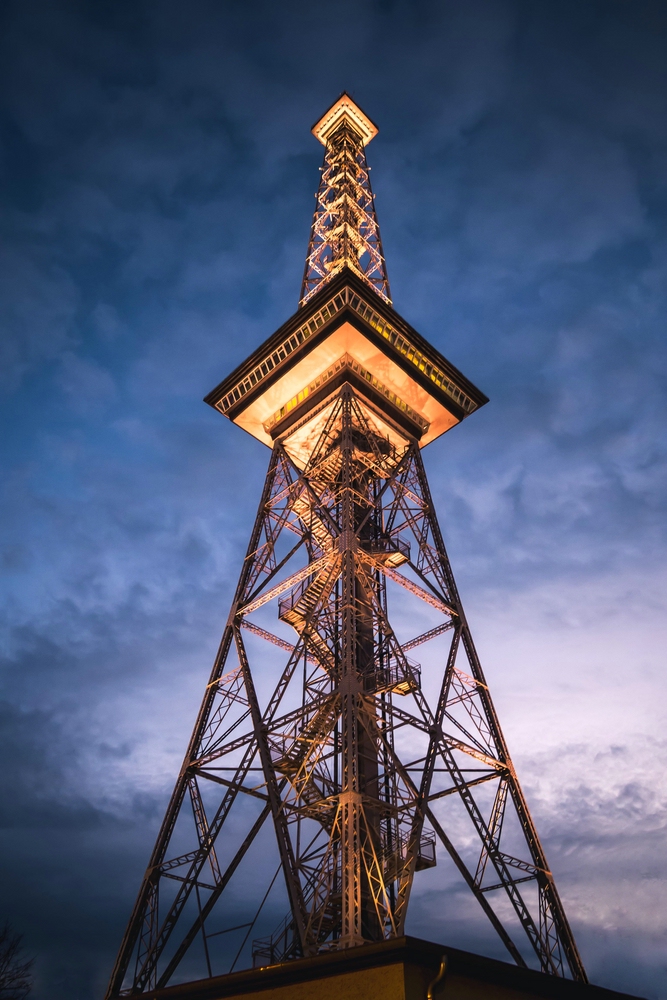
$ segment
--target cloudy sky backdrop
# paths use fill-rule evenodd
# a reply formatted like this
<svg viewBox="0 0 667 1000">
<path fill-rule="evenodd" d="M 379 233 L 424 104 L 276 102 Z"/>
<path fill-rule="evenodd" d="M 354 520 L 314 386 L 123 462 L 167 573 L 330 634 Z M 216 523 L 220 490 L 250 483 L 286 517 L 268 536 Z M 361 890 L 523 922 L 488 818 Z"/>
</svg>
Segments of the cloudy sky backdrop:
<svg viewBox="0 0 667 1000">
<path fill-rule="evenodd" d="M 309 127 L 345 87 L 381 126 L 369 152 L 395 307 L 491 397 L 490 405 L 428 449 L 425 458 L 451 558 L 507 737 L 592 981 L 655 999 L 667 997 L 665 835 L 667 825 L 665 439 L 667 252 L 667 7 L 642 0 L 480 0 L 312 3 L 6 0 L 0 14 L 2 240 L 0 250 L 0 376 L 4 424 L 2 496 L 3 660 L 0 697 L 0 918 L 9 917 L 37 958 L 37 1000 L 100 998 L 187 740 L 227 612 L 265 473 L 269 452 L 202 403 L 201 397 L 295 310 L 322 153 Z M 424 874 L 410 914 L 410 933 L 503 957 L 462 894 L 431 892 Z"/>
</svg>

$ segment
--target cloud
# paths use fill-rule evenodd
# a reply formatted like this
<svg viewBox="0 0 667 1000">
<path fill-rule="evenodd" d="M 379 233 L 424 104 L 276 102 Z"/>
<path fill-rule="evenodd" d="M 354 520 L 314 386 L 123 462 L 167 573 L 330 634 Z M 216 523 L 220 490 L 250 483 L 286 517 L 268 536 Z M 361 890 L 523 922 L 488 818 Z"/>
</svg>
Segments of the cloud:
<svg viewBox="0 0 667 1000">
<path fill-rule="evenodd" d="M 497 122 L 497 135 L 493 127 L 481 133 L 482 155 L 492 146 L 502 152 L 493 174 L 486 173 L 475 185 L 462 236 L 476 256 L 481 250 L 485 258 L 500 261 L 508 272 L 519 263 L 524 267 L 540 268 L 549 263 L 583 263 L 604 248 L 642 235 L 644 218 L 635 175 L 622 144 L 612 142 L 605 136 L 573 123 L 547 119 L 532 128 L 530 138 L 522 134 L 519 121 Z M 516 144 L 529 145 L 518 166 Z"/>
<path fill-rule="evenodd" d="M 22 249 L 0 251 L 0 299 L 3 304 L 0 310 L 0 369 L 5 390 L 14 390 L 28 373 L 34 373 L 37 367 L 53 360 L 73 342 L 73 325 L 78 303 L 77 287 L 63 269 L 42 252 L 28 246 Z"/>
<path fill-rule="evenodd" d="M 667 825 L 667 786 L 664 782 L 666 742 L 638 737 L 628 744 L 612 744 L 602 751 L 587 743 L 559 745 L 557 752 L 532 752 L 529 767 L 523 769 L 524 786 L 569 918 L 583 954 L 591 982 L 618 990 L 634 990 L 651 997 L 664 971 L 664 936 L 667 929 L 664 876 L 656 863 Z M 410 933 L 476 951 L 483 939 L 485 952 L 506 961 L 504 948 L 484 919 L 475 900 L 460 883 L 444 851 L 439 855 L 435 890 L 423 875 L 416 878 L 414 893 L 419 902 L 410 913 Z"/>
<path fill-rule="evenodd" d="M 79 357 L 70 351 L 62 355 L 59 381 L 62 390 L 68 399 L 69 406 L 84 417 L 105 407 L 115 397 L 115 388 L 114 381 L 110 373 L 94 362 Z"/>
</svg>

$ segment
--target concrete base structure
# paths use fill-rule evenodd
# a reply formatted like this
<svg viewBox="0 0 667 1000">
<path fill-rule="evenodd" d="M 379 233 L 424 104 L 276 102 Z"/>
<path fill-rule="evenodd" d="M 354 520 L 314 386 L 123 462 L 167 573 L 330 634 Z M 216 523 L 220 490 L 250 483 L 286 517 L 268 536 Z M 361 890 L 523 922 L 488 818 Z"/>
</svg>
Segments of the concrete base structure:
<svg viewBox="0 0 667 1000">
<path fill-rule="evenodd" d="M 591 985 L 559 978 L 411 937 L 403 937 L 389 941 L 325 954 L 319 956 L 178 985 L 146 993 L 147 1000 L 294 1000 L 426 1000 L 429 987 L 437 977 L 443 956 L 448 964 L 446 974 L 432 989 L 433 1000 L 537 1000 L 542 997 L 557 1000 L 621 1000 L 631 995 Z"/>
</svg>

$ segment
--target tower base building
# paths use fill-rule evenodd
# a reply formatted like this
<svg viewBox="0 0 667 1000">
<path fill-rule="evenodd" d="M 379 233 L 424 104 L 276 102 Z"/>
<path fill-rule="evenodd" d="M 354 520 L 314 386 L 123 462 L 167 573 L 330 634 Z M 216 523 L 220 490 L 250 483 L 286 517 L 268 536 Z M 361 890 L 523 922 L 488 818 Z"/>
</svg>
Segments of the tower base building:
<svg viewBox="0 0 667 1000">
<path fill-rule="evenodd" d="M 175 986 L 149 994 L 152 1000 L 638 1000 L 630 995 L 584 983 L 559 978 L 410 937 L 403 937 L 376 944 L 368 944 L 350 951 L 336 951 L 315 957 Z"/>
</svg>

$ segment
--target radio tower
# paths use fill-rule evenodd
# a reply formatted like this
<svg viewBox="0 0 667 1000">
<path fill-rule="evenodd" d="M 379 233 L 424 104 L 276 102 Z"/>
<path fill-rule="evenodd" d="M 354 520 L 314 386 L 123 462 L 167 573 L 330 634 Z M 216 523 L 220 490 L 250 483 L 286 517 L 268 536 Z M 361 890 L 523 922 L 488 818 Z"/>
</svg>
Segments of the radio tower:
<svg viewBox="0 0 667 1000">
<path fill-rule="evenodd" d="M 326 149 L 298 311 L 205 399 L 272 451 L 267 476 L 236 592 L 193 734 L 116 961 L 107 997 L 153 991 L 175 980 L 224 974 L 236 965 L 266 965 L 402 936 L 415 874 L 451 860 L 518 965 L 536 964 L 545 973 L 586 981 L 585 973 L 554 882 L 514 769 L 468 626 L 438 524 L 420 450 L 487 402 L 487 398 L 393 310 L 365 152 L 378 129 L 345 93 L 312 129 Z M 287 916 L 270 937 L 256 937 L 257 920 L 281 891 Z M 427 668 L 409 658 L 417 647 L 429 643 Z M 405 633 L 409 622 L 430 626 L 412 638 Z M 272 852 L 279 867 L 265 875 Z"/>
</svg>

